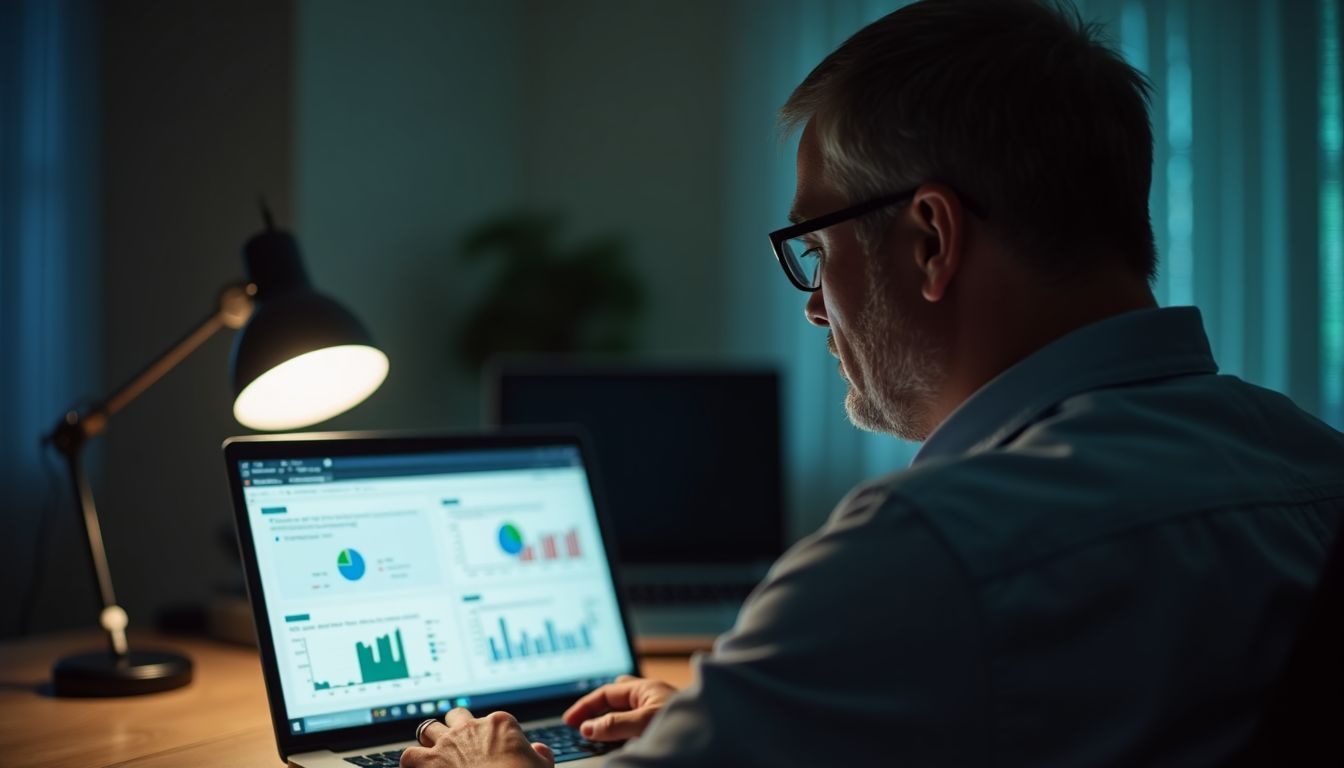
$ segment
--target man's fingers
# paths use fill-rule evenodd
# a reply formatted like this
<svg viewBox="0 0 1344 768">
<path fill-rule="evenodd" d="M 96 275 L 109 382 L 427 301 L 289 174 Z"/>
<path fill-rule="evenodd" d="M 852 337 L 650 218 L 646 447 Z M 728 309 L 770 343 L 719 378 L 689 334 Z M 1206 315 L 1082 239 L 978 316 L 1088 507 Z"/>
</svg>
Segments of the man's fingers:
<svg viewBox="0 0 1344 768">
<path fill-rule="evenodd" d="M 583 737 L 596 741 L 620 741 L 634 738 L 642 734 L 657 709 L 642 709 L 628 712 L 611 712 L 583 723 L 579 729 Z"/>
<path fill-rule="evenodd" d="M 634 706 L 631 695 L 634 689 L 634 682 L 619 682 L 602 686 L 586 694 L 573 704 L 563 715 L 564 722 L 575 728 L 579 723 L 612 710 L 628 710 Z"/>
<path fill-rule="evenodd" d="M 445 722 L 449 728 L 459 727 L 475 719 L 470 711 L 463 707 L 456 707 L 448 712 L 444 719 Z M 425 728 L 428 732 L 432 726 Z"/>
<path fill-rule="evenodd" d="M 548 766 L 554 766 L 554 753 L 546 744 L 528 742 L 513 715 L 501 710 L 491 712 L 477 720 L 467 708 L 460 707 L 449 711 L 445 718 L 446 723 L 428 719 L 417 727 L 416 737 L 422 746 L 408 748 L 401 753 L 400 765 L 404 768 L 418 768 L 423 765 L 460 765 L 460 759 L 464 756 L 472 757 L 471 765 L 479 765 L 479 758 L 487 757 L 499 759 L 506 755 L 514 759 L 510 764 L 517 763 L 516 758 L 523 758 L 526 765 L 535 765 L 537 756 Z"/>
<path fill-rule="evenodd" d="M 409 747 L 402 752 L 399 762 L 400 768 L 415 768 L 418 766 L 425 765 L 427 761 L 433 753 L 430 749 L 422 747 Z"/>
</svg>

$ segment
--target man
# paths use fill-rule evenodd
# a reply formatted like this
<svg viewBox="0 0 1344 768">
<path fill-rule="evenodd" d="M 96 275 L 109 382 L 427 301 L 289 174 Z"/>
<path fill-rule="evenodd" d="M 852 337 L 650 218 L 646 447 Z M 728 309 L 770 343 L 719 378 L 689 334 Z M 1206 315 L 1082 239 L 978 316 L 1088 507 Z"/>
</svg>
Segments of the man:
<svg viewBox="0 0 1344 768">
<path fill-rule="evenodd" d="M 857 426 L 925 442 L 911 468 L 861 486 L 842 501 L 825 526 L 781 558 L 683 693 L 653 681 L 623 680 L 582 698 L 566 716 L 593 739 L 636 738 L 610 766 L 954 766 L 1217 765 L 1245 744 L 1286 653 L 1344 507 L 1344 438 L 1278 395 L 1216 373 L 1197 309 L 1158 309 L 1149 288 L 1156 261 L 1147 210 L 1151 157 L 1147 83 L 1073 16 L 1029 0 L 929 0 L 898 11 L 859 32 L 811 72 L 782 109 L 785 127 L 802 127 L 792 226 L 771 235 L 789 281 L 810 293 L 805 316 L 824 328 L 848 387 L 846 409 Z M 530 744 L 505 714 L 478 720 L 458 709 L 403 756 L 404 765 L 546 765 L 549 751 Z"/>
</svg>

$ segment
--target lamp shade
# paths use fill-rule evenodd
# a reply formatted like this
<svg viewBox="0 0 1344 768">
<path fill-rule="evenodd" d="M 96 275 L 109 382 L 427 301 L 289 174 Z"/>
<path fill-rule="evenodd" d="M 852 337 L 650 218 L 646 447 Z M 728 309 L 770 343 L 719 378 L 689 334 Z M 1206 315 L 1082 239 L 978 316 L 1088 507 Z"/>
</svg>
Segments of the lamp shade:
<svg viewBox="0 0 1344 768">
<path fill-rule="evenodd" d="M 382 384 L 389 369 L 388 357 L 373 344 L 367 330 L 344 306 L 312 290 L 293 238 L 285 232 L 270 229 L 248 241 L 244 248 L 244 260 L 256 289 L 256 309 L 235 339 L 231 360 L 235 419 L 245 426 L 261 430 L 297 429 L 328 419 L 363 401 Z"/>
</svg>

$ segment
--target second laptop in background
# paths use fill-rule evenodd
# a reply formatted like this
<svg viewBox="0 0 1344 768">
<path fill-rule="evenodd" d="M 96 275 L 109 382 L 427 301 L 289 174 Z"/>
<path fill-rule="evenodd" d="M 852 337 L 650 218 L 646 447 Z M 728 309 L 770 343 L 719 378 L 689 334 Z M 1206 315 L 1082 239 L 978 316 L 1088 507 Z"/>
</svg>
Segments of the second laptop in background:
<svg viewBox="0 0 1344 768">
<path fill-rule="evenodd" d="M 515 362 L 497 366 L 486 374 L 486 420 L 498 426 L 576 423 L 588 430 L 600 464 L 634 627 L 645 650 L 680 650 L 701 646 L 731 626 L 744 599 L 780 554 L 785 544 L 779 378 L 773 370 L 734 368 L 682 368 Z"/>
</svg>

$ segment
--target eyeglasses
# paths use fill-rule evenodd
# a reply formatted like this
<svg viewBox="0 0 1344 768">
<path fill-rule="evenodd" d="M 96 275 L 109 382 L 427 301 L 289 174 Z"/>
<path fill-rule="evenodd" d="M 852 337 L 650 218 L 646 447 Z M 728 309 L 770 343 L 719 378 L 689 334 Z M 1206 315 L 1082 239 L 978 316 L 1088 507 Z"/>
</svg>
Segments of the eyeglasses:
<svg viewBox="0 0 1344 768">
<path fill-rule="evenodd" d="M 810 235 L 818 231 L 882 208 L 910 201 L 919 188 L 915 188 L 904 192 L 877 197 L 864 202 L 774 231 L 769 234 L 775 256 L 792 284 L 800 290 L 807 292 L 816 292 L 821 286 L 820 247 Z M 962 202 L 970 212 L 980 218 L 986 218 L 979 208 L 963 197 Z"/>
<path fill-rule="evenodd" d="M 821 287 L 820 247 L 814 238 L 808 238 L 815 232 L 885 207 L 909 201 L 917 190 L 912 189 L 898 194 L 886 195 L 774 231 L 769 234 L 775 256 L 792 284 L 804 292 L 814 292 Z"/>
</svg>

